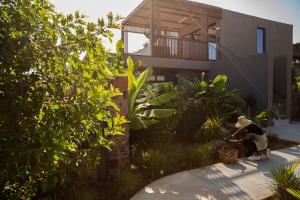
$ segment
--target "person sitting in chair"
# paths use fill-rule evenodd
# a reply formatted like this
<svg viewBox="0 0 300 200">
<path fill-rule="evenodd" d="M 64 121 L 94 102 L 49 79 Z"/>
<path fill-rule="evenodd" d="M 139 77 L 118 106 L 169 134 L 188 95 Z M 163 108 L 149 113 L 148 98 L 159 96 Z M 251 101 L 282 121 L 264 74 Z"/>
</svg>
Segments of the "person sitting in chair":
<svg viewBox="0 0 300 200">
<path fill-rule="evenodd" d="M 242 143 L 245 147 L 247 149 L 246 156 L 250 160 L 260 160 L 268 158 L 269 160 L 270 156 L 270 151 L 271 150 L 267 149 L 268 144 L 268 141 L 266 136 L 261 128 L 260 128 L 250 120 L 248 119 L 244 116 L 239 116 L 238 119 L 237 123 L 235 125 L 236 129 L 237 127 L 239 129 L 231 136 L 238 136 L 242 134 L 240 133 L 245 133 L 244 137 L 243 138 L 239 140 L 235 140 L 235 142 Z M 262 152 L 265 151 L 264 155 L 259 153 Z"/>
</svg>

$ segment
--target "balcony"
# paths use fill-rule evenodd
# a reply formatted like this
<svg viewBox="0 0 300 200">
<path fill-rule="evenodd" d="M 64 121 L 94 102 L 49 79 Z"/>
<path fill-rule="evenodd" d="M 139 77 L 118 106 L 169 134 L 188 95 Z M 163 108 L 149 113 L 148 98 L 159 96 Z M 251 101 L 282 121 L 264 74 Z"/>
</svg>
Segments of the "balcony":
<svg viewBox="0 0 300 200">
<path fill-rule="evenodd" d="M 206 5 L 185 0 L 144 0 L 123 22 L 122 37 L 125 46 L 124 53 L 141 57 L 142 56 L 149 56 L 159 58 L 163 58 L 180 60 L 201 61 L 211 61 L 216 60 L 217 54 L 217 34 L 218 24 L 221 17 L 222 13 L 220 8 Z M 130 40 L 130 34 L 140 35 L 139 37 L 144 39 L 144 44 L 136 39 Z M 130 46 L 140 43 L 139 48 L 132 51 L 130 51 Z"/>
</svg>

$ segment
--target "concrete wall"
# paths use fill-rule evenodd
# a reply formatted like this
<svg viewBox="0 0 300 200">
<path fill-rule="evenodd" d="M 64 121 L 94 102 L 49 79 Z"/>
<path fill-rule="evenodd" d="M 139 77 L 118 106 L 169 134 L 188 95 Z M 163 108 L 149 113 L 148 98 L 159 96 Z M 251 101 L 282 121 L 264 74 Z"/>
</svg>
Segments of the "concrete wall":
<svg viewBox="0 0 300 200">
<path fill-rule="evenodd" d="M 257 102 L 253 109 L 253 115 L 268 107 L 272 104 L 272 94 L 267 94 L 272 91 L 272 76 L 269 75 L 272 68 L 272 62 L 268 54 L 262 54 L 258 55 L 248 56 L 241 59 L 230 59 L 229 57 L 225 57 L 220 61 L 216 62 L 209 76 L 212 80 L 212 78 L 219 74 L 224 74 L 228 76 L 228 81 L 227 85 L 229 89 L 239 89 L 241 95 L 245 97 L 251 94 L 255 98 Z"/>
<path fill-rule="evenodd" d="M 266 44 L 266 53 L 275 56 L 285 55 L 292 56 L 293 52 L 293 48 L 292 44 L 293 38 L 293 27 L 292 25 L 276 22 L 260 18 L 231 11 L 222 9 L 222 19 L 220 20 L 219 39 L 219 43 L 229 49 L 233 52 L 238 56 L 242 57 L 249 56 L 257 54 L 257 40 L 256 31 L 258 27 L 265 28 Z"/>
<path fill-rule="evenodd" d="M 260 111 L 273 105 L 273 84 L 274 70 L 273 61 L 275 57 L 282 56 L 287 56 L 287 62 L 283 65 L 286 69 L 286 94 L 287 112 L 290 117 L 291 94 L 290 90 L 291 86 L 290 75 L 290 71 L 292 63 L 292 59 L 293 48 L 292 44 L 293 36 L 293 26 L 288 24 L 281 23 L 268 20 L 223 9 L 222 14 L 222 18 L 219 24 L 220 29 L 217 31 L 218 53 L 218 62 L 216 62 L 212 75 L 223 73 L 229 75 L 229 86 L 232 88 L 236 88 L 240 89 L 242 93 L 246 94 L 248 92 L 253 94 L 258 103 L 255 111 Z M 265 49 L 266 53 L 262 54 L 257 54 L 257 28 L 259 27 L 265 29 Z"/>
</svg>

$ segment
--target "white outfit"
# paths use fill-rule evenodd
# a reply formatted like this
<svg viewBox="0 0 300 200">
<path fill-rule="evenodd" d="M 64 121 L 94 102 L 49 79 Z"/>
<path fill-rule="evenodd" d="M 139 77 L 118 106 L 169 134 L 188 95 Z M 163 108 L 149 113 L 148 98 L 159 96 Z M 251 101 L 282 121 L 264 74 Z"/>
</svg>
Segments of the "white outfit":
<svg viewBox="0 0 300 200">
<path fill-rule="evenodd" d="M 264 150 L 267 149 L 268 143 L 268 142 L 267 138 L 265 134 L 261 135 L 251 133 L 253 134 L 250 134 L 254 137 L 253 141 L 256 145 L 258 151 Z"/>
</svg>

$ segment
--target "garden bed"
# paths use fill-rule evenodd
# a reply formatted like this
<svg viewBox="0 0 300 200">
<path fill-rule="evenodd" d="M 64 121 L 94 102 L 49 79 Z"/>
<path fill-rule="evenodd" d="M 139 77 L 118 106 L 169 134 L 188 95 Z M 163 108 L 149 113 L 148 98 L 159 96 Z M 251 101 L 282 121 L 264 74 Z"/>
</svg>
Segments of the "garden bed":
<svg viewBox="0 0 300 200">
<path fill-rule="evenodd" d="M 146 170 L 138 167 L 132 171 L 136 173 L 140 174 L 142 178 L 142 181 L 136 189 L 137 190 L 130 193 L 126 193 L 126 195 L 119 195 L 118 199 L 128 199 L 138 191 L 153 181 L 162 177 L 182 171 L 205 166 L 220 162 L 216 151 L 213 151 L 211 155 L 207 160 L 199 162 L 198 164 L 192 163 L 186 164 L 175 164 L 171 166 L 173 168 L 170 170 L 168 170 L 158 176 L 151 176 L 151 173 L 147 173 Z M 109 182 L 104 184 L 99 182 L 97 186 L 98 188 L 98 194 L 96 199 L 104 199 L 109 200 L 116 199 L 118 192 L 118 185 L 114 182 Z M 269 141 L 269 148 L 272 150 L 276 150 L 284 148 L 292 147 L 293 146 L 298 145 L 298 143 L 277 138 L 274 134 L 268 137 Z M 182 144 L 176 144 L 177 152 L 179 147 L 183 149 L 179 149 L 184 151 L 190 148 L 193 149 L 195 146 L 195 144 L 187 143 Z M 244 157 L 244 149 L 239 147 L 240 153 L 239 157 Z M 183 156 L 188 156 L 185 154 L 180 154 Z M 183 160 L 186 158 L 177 158 Z M 130 180 L 128 180 L 128 184 L 130 184 Z M 178 154 L 175 151 L 174 154 Z M 271 200 L 272 198 L 266 199 Z M 173 152 L 168 152 L 171 153 Z"/>
</svg>

